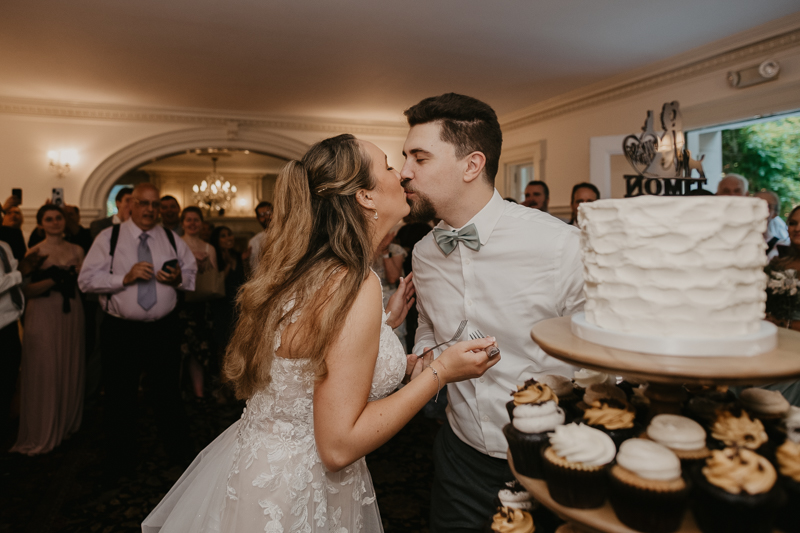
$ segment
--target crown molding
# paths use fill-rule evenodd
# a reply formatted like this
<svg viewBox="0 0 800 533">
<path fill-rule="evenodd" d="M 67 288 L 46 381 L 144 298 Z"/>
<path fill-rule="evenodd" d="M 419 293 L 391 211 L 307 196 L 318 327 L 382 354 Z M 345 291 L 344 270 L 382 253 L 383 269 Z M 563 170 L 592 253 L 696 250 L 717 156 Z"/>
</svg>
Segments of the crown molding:
<svg viewBox="0 0 800 533">
<path fill-rule="evenodd" d="M 103 120 L 190 124 L 198 126 L 214 126 L 262 128 L 276 130 L 310 131 L 339 133 L 345 131 L 351 133 L 394 137 L 407 135 L 408 125 L 402 122 L 333 119 L 309 117 L 287 117 L 248 113 L 220 111 L 211 111 L 186 108 L 157 108 L 104 104 L 93 104 L 52 100 L 42 100 L 0 96 L 0 114 L 11 114 L 92 120 Z"/>
<path fill-rule="evenodd" d="M 521 110 L 502 116 L 500 122 L 504 131 L 509 131 L 592 106 L 635 95 L 651 89 L 679 82 L 751 59 L 763 59 L 763 56 L 800 46 L 800 13 L 796 13 L 658 62 L 622 74 L 541 102 Z"/>
</svg>

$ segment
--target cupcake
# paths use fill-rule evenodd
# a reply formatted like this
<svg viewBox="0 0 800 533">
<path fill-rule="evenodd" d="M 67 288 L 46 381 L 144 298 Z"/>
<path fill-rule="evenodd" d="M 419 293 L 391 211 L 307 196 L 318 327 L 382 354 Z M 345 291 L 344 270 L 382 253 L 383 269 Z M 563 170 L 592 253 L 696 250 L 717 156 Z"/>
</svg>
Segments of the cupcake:
<svg viewBox="0 0 800 533">
<path fill-rule="evenodd" d="M 789 412 L 785 418 L 783 424 L 786 434 L 786 439 L 796 443 L 800 443 L 800 407 L 792 406 Z"/>
<path fill-rule="evenodd" d="M 549 443 L 547 432 L 553 431 L 557 426 L 564 424 L 565 418 L 564 411 L 552 400 L 541 404 L 525 404 L 515 407 L 512 422 L 503 428 L 503 432 L 507 440 L 514 464 L 515 469 L 518 473 L 531 478 L 543 478 L 542 469 L 541 448 Z"/>
<path fill-rule="evenodd" d="M 578 508 L 594 508 L 602 506 L 606 499 L 608 482 L 607 471 L 616 454 L 616 448 L 610 437 L 601 431 L 582 424 L 573 423 L 556 427 L 550 435 L 550 445 L 543 450 L 543 470 L 550 494 L 554 501 L 564 506 Z"/>
<path fill-rule="evenodd" d="M 532 516 L 526 511 L 510 507 L 500 507 L 494 516 L 489 531 L 500 533 L 533 533 L 535 529 Z"/>
<path fill-rule="evenodd" d="M 609 500 L 619 520 L 630 528 L 647 533 L 670 533 L 679 529 L 688 504 L 689 484 L 682 476 L 681 463 L 677 456 L 665 446 L 649 440 L 641 439 L 631 439 L 622 443 L 616 457 L 616 464 L 610 469 L 609 484 Z"/>
<path fill-rule="evenodd" d="M 692 463 L 706 458 L 710 455 L 710 451 L 706 445 L 706 432 L 698 423 L 686 417 L 669 414 L 661 414 L 653 417 L 645 432 L 649 439 L 670 449 L 681 461 L 684 466 L 688 466 Z"/>
<path fill-rule="evenodd" d="M 586 424 L 607 434 L 611 437 L 617 448 L 625 440 L 639 435 L 642 430 L 641 426 L 635 422 L 635 412 L 631 405 L 626 402 L 615 399 L 603 399 L 594 401 L 584 412 L 583 420 Z"/>
<path fill-rule="evenodd" d="M 515 480 L 506 483 L 506 488 L 502 489 L 498 492 L 497 500 L 499 503 L 498 507 L 505 507 L 523 510 L 529 512 L 533 506 L 533 502 L 530 495 L 524 487 L 519 482 Z"/>
<path fill-rule="evenodd" d="M 513 412 L 516 407 L 523 405 L 536 405 L 551 401 L 558 403 L 558 397 L 550 387 L 533 379 L 529 379 L 522 386 L 518 386 L 518 391 L 510 393 L 513 399 L 506 404 L 510 420 L 513 421 L 514 414 Z"/>
<path fill-rule="evenodd" d="M 607 383 L 611 385 L 615 385 L 616 381 L 615 377 L 611 375 L 596 371 L 587 369 L 581 369 L 574 372 L 573 380 L 576 386 L 576 392 L 580 397 L 586 389 L 591 385 L 597 383 Z"/>
<path fill-rule="evenodd" d="M 787 440 L 777 448 L 776 457 L 778 465 L 779 481 L 787 496 L 787 500 L 783 507 L 779 510 L 777 522 L 780 529 L 787 533 L 800 533 L 800 443 Z"/>
<path fill-rule="evenodd" d="M 618 386 L 606 383 L 596 383 L 589 385 L 584 392 L 583 401 L 587 406 L 591 405 L 596 401 L 607 399 L 615 399 L 621 402 L 627 402 L 627 397 L 624 391 L 620 388 Z"/>
<path fill-rule="evenodd" d="M 702 394 L 697 395 L 689 399 L 683 410 L 683 414 L 701 424 L 706 430 L 710 430 L 720 413 L 724 411 L 734 409 L 736 406 L 735 396 L 728 390 L 723 394 L 715 389 Z"/>
<path fill-rule="evenodd" d="M 746 411 L 741 411 L 738 415 L 730 411 L 725 411 L 720 413 L 711 428 L 712 443 L 718 448 L 738 446 L 753 450 L 758 450 L 769 441 L 761 421 L 751 419 Z"/>
<path fill-rule="evenodd" d="M 712 456 L 702 464 L 696 465 L 691 472 L 695 487 L 692 498 L 691 504 L 696 523 L 703 533 L 771 533 L 777 510 L 786 498 L 777 482 L 777 474 L 771 463 L 765 458 L 746 448 L 726 448 L 712 451 Z"/>
<path fill-rule="evenodd" d="M 742 406 L 752 417 L 761 419 L 762 421 L 775 420 L 781 420 L 789 411 L 791 406 L 784 396 L 778 391 L 756 388 L 747 388 L 742 391 L 739 399 Z"/>
</svg>

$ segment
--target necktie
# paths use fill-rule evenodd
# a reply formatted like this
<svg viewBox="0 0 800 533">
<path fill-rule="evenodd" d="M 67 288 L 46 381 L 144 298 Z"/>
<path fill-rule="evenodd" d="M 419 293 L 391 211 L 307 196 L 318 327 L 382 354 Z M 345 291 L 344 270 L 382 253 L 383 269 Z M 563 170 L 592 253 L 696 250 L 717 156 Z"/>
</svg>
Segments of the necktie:
<svg viewBox="0 0 800 533">
<path fill-rule="evenodd" d="M 23 306 L 23 298 L 19 286 L 14 286 L 8 290 L 11 298 L 12 302 L 17 309 L 21 310 Z M 2 263 L 5 273 L 9 274 L 12 272 L 8 258 L 6 253 L 3 247 L 0 247 L 0 260 Z"/>
<path fill-rule="evenodd" d="M 156 302 L 156 282 L 154 275 L 149 281 L 138 280 L 138 295 L 137 300 L 140 306 L 146 311 L 152 308 Z M 139 237 L 140 242 L 138 248 L 138 261 L 153 264 L 152 254 L 147 242 L 149 235 L 142 233 Z"/>
<path fill-rule="evenodd" d="M 470 224 L 458 231 L 452 230 L 446 230 L 439 228 L 434 228 L 434 238 L 436 243 L 447 257 L 453 251 L 459 242 L 463 242 L 465 246 L 473 250 L 478 251 L 481 246 L 476 226 L 474 224 Z"/>
</svg>

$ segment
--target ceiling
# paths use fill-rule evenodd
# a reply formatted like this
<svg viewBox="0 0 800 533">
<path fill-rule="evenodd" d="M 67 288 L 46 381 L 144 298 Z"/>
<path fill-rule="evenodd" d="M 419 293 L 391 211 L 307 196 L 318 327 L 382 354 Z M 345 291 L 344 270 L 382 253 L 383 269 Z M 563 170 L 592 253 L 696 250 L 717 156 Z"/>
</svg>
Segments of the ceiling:
<svg viewBox="0 0 800 533">
<path fill-rule="evenodd" d="M 798 0 L 481 0 L 146 0 L 124 1 L 94 0 L 3 0 L 0 21 L 0 96 L 91 103 L 260 113 L 281 116 L 401 121 L 402 110 L 424 97 L 451 91 L 466 93 L 487 101 L 502 115 L 546 99 L 689 50 L 800 10 Z"/>
<path fill-rule="evenodd" d="M 264 174 L 277 174 L 286 163 L 285 159 L 247 150 L 226 150 L 225 154 L 217 154 L 217 170 L 224 175 L 226 172 Z M 198 154 L 193 151 L 173 155 L 153 161 L 138 167 L 138 169 L 155 172 L 200 172 L 209 173 L 212 169 L 212 156 L 207 153 Z"/>
</svg>

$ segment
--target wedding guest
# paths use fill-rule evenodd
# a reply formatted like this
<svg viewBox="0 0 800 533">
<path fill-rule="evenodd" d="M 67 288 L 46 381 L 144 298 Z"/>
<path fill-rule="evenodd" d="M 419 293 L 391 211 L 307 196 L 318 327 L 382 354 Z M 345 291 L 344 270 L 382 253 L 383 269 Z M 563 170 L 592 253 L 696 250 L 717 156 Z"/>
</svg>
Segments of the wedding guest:
<svg viewBox="0 0 800 533">
<path fill-rule="evenodd" d="M 512 477 L 506 458 L 508 446 L 501 428 L 509 421 L 505 407 L 509 392 L 524 380 L 548 374 L 572 375 L 575 368 L 549 356 L 528 336 L 532 325 L 544 319 L 574 314 L 583 308 L 583 269 L 580 257 L 579 231 L 538 210 L 504 202 L 494 186 L 503 138 L 495 112 L 488 105 L 473 98 L 452 93 L 423 100 L 405 111 L 410 129 L 403 148 L 406 159 L 401 174 L 413 215 L 437 216 L 443 221 L 415 246 L 413 274 L 418 296 L 419 324 L 416 337 L 415 353 L 449 340 L 463 319 L 470 321 L 461 338 L 476 331 L 497 337 L 503 360 L 480 378 L 448 384 L 447 422 L 438 433 L 434 446 L 435 469 L 432 492 L 431 531 L 485 531 L 487 518 L 493 514 L 496 495 Z"/>
<path fill-rule="evenodd" d="M 0 290 L 0 346 L 2 350 L 0 354 L 0 445 L 4 445 L 11 431 L 10 408 L 15 393 L 21 358 L 21 346 L 18 321 L 25 309 L 25 299 L 22 289 L 23 279 L 38 269 L 47 257 L 35 251 L 18 261 L 14 256 L 10 246 L 0 239 Z"/>
<path fill-rule="evenodd" d="M 107 474 L 111 479 L 132 471 L 137 465 L 137 402 L 141 374 L 145 371 L 146 379 L 142 382 L 147 397 L 151 400 L 160 438 L 172 463 L 182 463 L 192 451 L 188 433 L 188 424 L 181 400 L 178 384 L 180 373 L 180 332 L 176 313 L 177 289 L 189 291 L 194 290 L 196 262 L 186 243 L 156 224 L 159 205 L 159 190 L 150 183 L 141 183 L 133 189 L 130 218 L 118 226 L 107 228 L 96 238 L 86 258 L 78 279 L 81 290 L 100 294 L 100 305 L 106 313 L 102 322 L 100 339 L 105 387 L 105 423 L 107 435 Z M 112 237 L 116 234 L 117 238 L 113 254 L 111 248 Z M 167 262 L 176 260 L 178 265 L 172 266 Z"/>
<path fill-rule="evenodd" d="M 80 428 L 82 417 L 84 386 L 84 319 L 82 306 L 76 290 L 77 273 L 84 260 L 83 250 L 77 245 L 66 242 L 64 235 L 66 221 L 62 208 L 48 203 L 37 211 L 37 222 L 45 232 L 45 240 L 29 250 L 28 255 L 36 254 L 47 257 L 39 269 L 32 273 L 32 280 L 23 290 L 28 303 L 25 315 L 20 386 L 20 425 L 17 440 L 10 451 L 31 455 L 47 453 Z"/>
<path fill-rule="evenodd" d="M 780 257 L 773 258 L 769 265 L 769 270 L 776 271 L 795 270 L 795 272 L 800 273 L 800 205 L 797 205 L 790 213 L 787 218 L 788 234 L 789 242 L 788 246 L 782 247 L 783 252 Z M 786 321 L 780 321 L 768 315 L 767 319 L 772 321 L 778 325 L 800 331 L 800 306 L 798 306 L 792 318 Z"/>
<path fill-rule="evenodd" d="M 205 381 L 214 353 L 213 346 L 210 301 L 185 301 L 181 306 L 179 315 L 183 337 L 181 350 L 185 357 L 194 394 L 199 400 L 204 397 Z M 181 238 L 188 246 L 195 258 L 198 277 L 209 270 L 217 270 L 217 257 L 214 247 L 200 237 L 204 224 L 202 210 L 195 206 L 188 206 L 182 211 L 180 219 L 184 234 Z"/>
<path fill-rule="evenodd" d="M 183 230 L 180 219 L 181 209 L 177 199 L 170 195 L 166 195 L 161 198 L 160 211 L 161 224 L 166 229 L 168 229 L 176 233 L 181 236 L 183 235 Z"/>
<path fill-rule="evenodd" d="M 723 196 L 748 196 L 748 182 L 746 178 L 739 174 L 731 173 L 722 178 L 718 184 L 716 195 Z"/>
<path fill-rule="evenodd" d="M 235 240 L 233 232 L 226 226 L 218 226 L 212 233 L 211 241 L 216 253 L 218 271 L 224 272 L 225 278 L 225 297 L 211 301 L 214 343 L 216 351 L 216 356 L 212 362 L 214 363 L 213 376 L 218 377 L 221 360 L 224 354 L 237 317 L 236 308 L 236 297 L 240 288 L 246 279 L 243 261 L 239 252 L 234 248 Z"/>
<path fill-rule="evenodd" d="M 261 252 L 266 231 L 269 227 L 272 218 L 273 210 L 273 205 L 267 201 L 261 201 L 257 206 L 255 210 L 256 217 L 263 230 L 251 238 L 248 244 L 248 249 L 243 256 L 244 259 L 249 261 L 250 272 L 252 273 L 256 271 Z"/>
<path fill-rule="evenodd" d="M 532 208 L 538 209 L 544 212 L 548 212 L 549 204 L 549 188 L 544 181 L 535 180 L 528 183 L 524 192 L 525 199 L 521 205 Z"/>
<path fill-rule="evenodd" d="M 752 196 L 765 200 L 769 206 L 768 224 L 767 231 L 764 236 L 768 246 L 767 253 L 768 257 L 772 259 L 778 256 L 778 251 L 777 246 L 787 246 L 790 244 L 787 225 L 780 216 L 780 199 L 775 192 L 768 190 L 762 190 Z"/>
<path fill-rule="evenodd" d="M 404 275 L 403 266 L 404 260 L 407 254 L 403 247 L 393 242 L 397 232 L 390 231 L 379 244 L 377 252 L 372 262 L 372 268 L 379 278 L 381 283 L 384 306 L 386 306 L 392 295 L 396 292 L 400 278 Z M 401 342 L 405 347 L 405 340 L 406 330 L 405 321 L 393 330 Z"/>
<path fill-rule="evenodd" d="M 12 206 L 5 210 L 5 212 L 2 221 L 3 226 L 21 229 L 24 219 L 21 210 L 19 206 Z"/>
<path fill-rule="evenodd" d="M 115 204 L 118 212 L 110 217 L 94 221 L 90 225 L 90 230 L 93 240 L 102 230 L 115 224 L 120 224 L 126 221 L 130 217 L 131 207 L 131 201 L 133 189 L 128 186 L 119 190 L 115 198 Z"/>
<path fill-rule="evenodd" d="M 13 257 L 19 261 L 24 257 L 27 249 L 23 235 L 20 229 L 9 226 L 4 226 L 0 226 L 0 241 L 6 242 L 9 246 L 11 248 Z"/>
<path fill-rule="evenodd" d="M 578 206 L 582 203 L 589 202 L 593 202 L 600 199 L 600 193 L 596 186 L 590 183 L 584 182 L 575 185 L 572 190 L 571 197 L 571 217 L 568 224 L 573 226 L 577 225 Z"/>
<path fill-rule="evenodd" d="M 61 206 L 65 218 L 66 224 L 64 234 L 64 239 L 68 242 L 80 246 L 86 255 L 91 245 L 93 239 L 89 230 L 80 225 L 80 211 L 77 206 L 67 205 Z M 45 238 L 45 230 L 40 226 L 38 226 L 31 234 L 28 241 L 28 248 L 35 246 Z"/>
<path fill-rule="evenodd" d="M 209 243 L 211 238 L 211 234 L 215 228 L 214 224 L 208 221 L 203 221 L 201 227 L 198 237 L 204 242 Z"/>
</svg>

